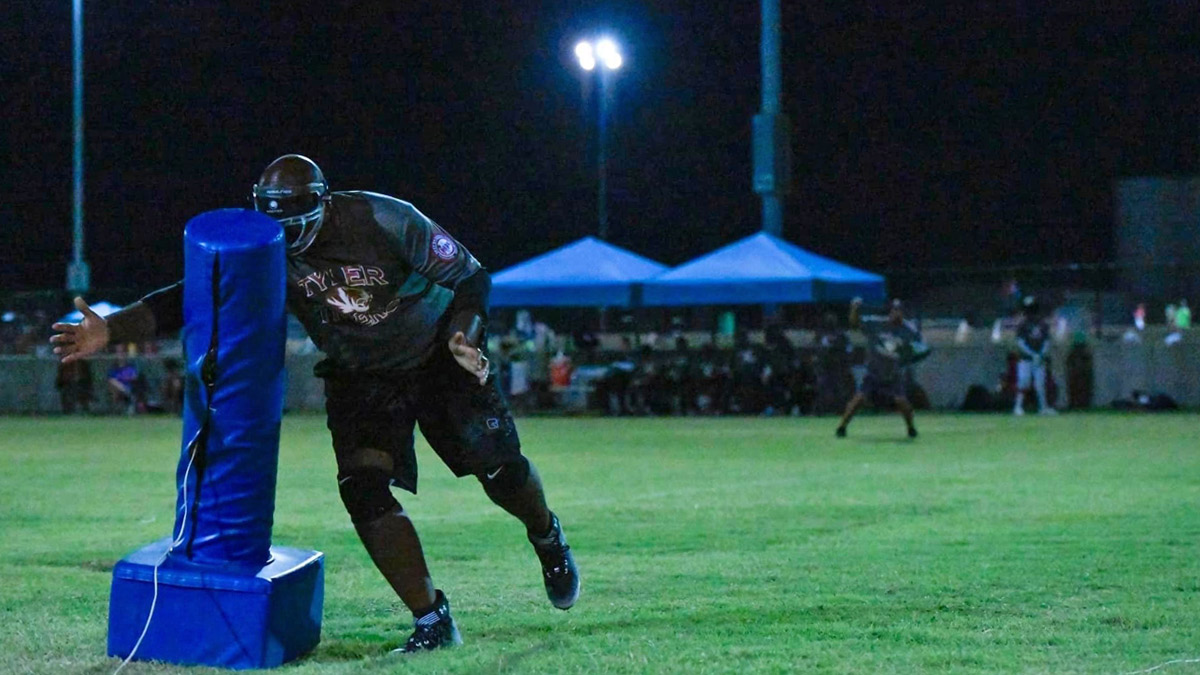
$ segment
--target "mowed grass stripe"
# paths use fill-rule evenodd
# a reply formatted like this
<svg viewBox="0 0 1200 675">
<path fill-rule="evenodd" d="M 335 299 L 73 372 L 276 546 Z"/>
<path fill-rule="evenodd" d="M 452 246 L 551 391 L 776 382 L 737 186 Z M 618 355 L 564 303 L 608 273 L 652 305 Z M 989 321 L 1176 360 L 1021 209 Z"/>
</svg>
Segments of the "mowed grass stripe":
<svg viewBox="0 0 1200 675">
<path fill-rule="evenodd" d="M 366 558 L 340 505 L 323 417 L 296 415 L 285 419 L 274 533 L 276 543 L 320 549 L 328 555 L 323 640 L 315 653 L 287 670 L 296 673 L 433 672 L 639 673 L 646 672 L 1126 672 L 1200 654 L 1200 512 L 1200 465 L 1194 445 L 1197 416 L 1065 415 L 1056 418 L 918 414 L 921 438 L 909 442 L 894 414 L 856 418 L 848 439 L 833 438 L 834 419 L 523 419 L 518 426 L 584 569 L 584 596 L 568 614 L 549 608 L 522 528 L 489 503 L 473 479 L 455 480 L 422 443 L 420 495 L 398 494 L 420 529 L 436 582 L 448 591 L 467 642 L 462 649 L 398 662 L 385 653 L 404 639 L 408 618 Z M 0 443 L 0 609 L 10 630 L 0 632 L 0 673 L 112 672 L 117 661 L 103 657 L 111 565 L 128 552 L 170 532 L 180 428 L 177 418 L 4 419 Z M 210 669 L 135 663 L 125 673 L 207 673 Z M 1195 665 L 1179 664 L 1173 672 L 1198 672 Z"/>
</svg>

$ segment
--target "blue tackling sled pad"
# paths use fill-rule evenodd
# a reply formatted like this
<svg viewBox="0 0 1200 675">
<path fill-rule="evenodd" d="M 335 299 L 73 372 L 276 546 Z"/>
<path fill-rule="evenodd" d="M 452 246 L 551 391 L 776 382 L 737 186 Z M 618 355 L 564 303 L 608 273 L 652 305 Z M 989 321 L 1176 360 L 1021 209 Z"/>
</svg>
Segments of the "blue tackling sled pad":
<svg viewBox="0 0 1200 675">
<path fill-rule="evenodd" d="M 245 209 L 222 209 L 196 216 L 185 227 L 184 320 L 183 339 L 186 364 L 182 449 L 177 471 L 177 499 L 174 535 L 152 543 L 123 558 L 114 568 L 109 613 L 108 655 L 125 658 L 243 669 L 274 667 L 308 653 L 319 642 L 323 597 L 323 555 L 318 552 L 271 545 L 280 427 L 283 407 L 286 263 L 283 230 L 271 217 Z"/>
</svg>

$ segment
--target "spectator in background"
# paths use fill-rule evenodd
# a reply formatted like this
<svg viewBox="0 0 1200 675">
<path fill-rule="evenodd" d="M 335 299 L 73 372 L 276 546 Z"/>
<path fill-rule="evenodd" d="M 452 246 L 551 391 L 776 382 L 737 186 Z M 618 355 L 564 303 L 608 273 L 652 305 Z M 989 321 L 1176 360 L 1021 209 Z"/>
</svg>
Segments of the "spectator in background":
<svg viewBox="0 0 1200 675">
<path fill-rule="evenodd" d="M 622 336 L 620 353 L 615 360 L 610 363 L 606 376 L 597 382 L 597 397 L 609 415 L 617 416 L 631 414 L 633 410 L 631 398 L 631 388 L 635 374 L 638 369 L 630 338 Z"/>
<path fill-rule="evenodd" d="M 37 345 L 41 344 L 41 334 L 38 329 L 38 325 L 32 320 L 27 320 L 23 317 L 19 319 L 18 330 L 13 347 L 13 351 L 17 354 L 26 354 L 35 353 Z"/>
<path fill-rule="evenodd" d="M 17 324 L 18 314 L 14 311 L 10 310 L 6 310 L 0 313 L 0 353 L 11 353 L 13 350 L 16 336 L 19 332 Z"/>
<path fill-rule="evenodd" d="M 513 342 L 508 353 L 508 370 L 507 377 L 508 387 L 507 391 L 511 396 L 514 406 L 527 409 L 536 407 L 536 396 L 531 387 L 529 375 L 530 367 L 526 342 Z"/>
<path fill-rule="evenodd" d="M 818 392 L 816 355 L 807 351 L 795 350 L 793 353 L 792 366 L 787 374 L 787 378 L 791 408 L 790 412 L 794 415 L 806 415 L 815 413 Z M 850 390 L 854 389 L 851 383 Z"/>
<path fill-rule="evenodd" d="M 1165 345 L 1171 346 L 1183 340 L 1183 331 L 1190 329 L 1191 321 L 1190 310 L 1185 299 L 1180 301 L 1178 306 L 1172 305 L 1168 306 L 1168 319 L 1167 323 L 1170 331 L 1164 340 Z"/>
<path fill-rule="evenodd" d="M 1019 361 L 1017 365 L 1017 380 L 1013 415 L 1024 415 L 1023 403 L 1026 390 L 1029 388 L 1031 380 L 1038 399 L 1040 414 L 1056 414 L 1055 409 L 1047 402 L 1046 385 L 1046 361 L 1050 340 L 1049 325 L 1036 298 L 1029 296 L 1023 300 L 1023 316 L 1017 331 L 1017 346 Z"/>
<path fill-rule="evenodd" d="M 674 345 L 674 351 L 670 356 L 666 365 L 665 375 L 669 392 L 672 415 L 686 415 L 694 411 L 695 399 L 695 391 L 691 366 L 691 355 L 686 337 L 680 335 L 675 338 Z"/>
<path fill-rule="evenodd" d="M 701 348 L 695 374 L 696 390 L 696 411 L 703 415 L 719 415 L 726 411 L 731 385 L 731 374 L 727 359 L 723 359 L 721 353 L 711 342 Z"/>
<path fill-rule="evenodd" d="M 968 342 L 971 336 L 971 329 L 972 321 L 968 318 L 962 318 L 956 328 L 954 340 L 955 344 L 964 344 Z"/>
<path fill-rule="evenodd" d="M 1012 278 L 1002 284 L 999 295 L 1000 297 L 998 317 L 993 324 L 992 339 L 993 343 L 1000 343 L 1002 334 L 1003 320 L 1015 314 L 1019 308 L 1022 296 L 1020 287 L 1016 279 Z"/>
<path fill-rule="evenodd" d="M 533 339 L 535 331 L 531 313 L 527 310 L 519 310 L 516 314 L 515 326 L 513 327 L 513 331 L 519 340 L 529 340 Z"/>
<path fill-rule="evenodd" d="M 184 382 L 178 361 L 172 358 L 166 358 L 163 363 L 165 373 L 161 388 L 162 405 L 167 412 L 178 414 L 182 411 L 183 404 Z"/>
<path fill-rule="evenodd" d="M 1124 341 L 1130 343 L 1137 343 L 1142 341 L 1142 335 L 1145 330 L 1145 325 L 1146 311 L 1144 303 L 1138 303 L 1132 313 L 1133 323 L 1133 327 L 1125 332 L 1123 336 Z"/>
<path fill-rule="evenodd" d="M 674 409 L 673 394 L 674 386 L 671 379 L 669 362 L 666 357 L 659 358 L 647 344 L 642 347 L 642 356 L 636 388 L 639 392 L 640 414 L 663 415 L 671 414 Z"/>
<path fill-rule="evenodd" d="M 794 374 L 804 365 L 800 359 L 796 358 L 795 349 L 782 328 L 777 324 L 772 324 L 765 329 L 762 353 L 762 367 L 760 371 L 760 383 L 762 387 L 765 407 L 762 412 L 767 415 L 780 414 L 788 414 L 793 407 L 799 405 L 795 397 L 799 392 L 793 390 L 800 383 L 795 381 Z"/>
<path fill-rule="evenodd" d="M 854 388 L 854 380 L 851 368 L 851 357 L 853 349 L 848 333 L 839 326 L 837 316 L 832 312 L 827 312 L 823 318 L 821 330 L 817 338 L 817 398 L 816 407 L 821 412 L 835 412 L 852 395 Z"/>
<path fill-rule="evenodd" d="M 1002 286 L 1001 295 L 1002 307 L 1002 311 L 1005 316 L 1009 316 L 1015 313 L 1019 308 L 1023 296 L 1018 282 L 1016 278 L 1009 278 Z"/>
<path fill-rule="evenodd" d="M 556 345 L 557 341 L 555 332 L 546 324 L 542 322 L 534 322 L 533 327 L 533 336 L 530 341 L 531 347 L 529 354 L 529 383 L 534 395 L 535 405 L 540 408 L 544 407 L 553 399 L 549 396 L 550 378 L 549 362 L 557 353 Z"/>
<path fill-rule="evenodd" d="M 576 347 L 584 354 L 586 359 L 593 359 L 596 351 L 598 350 L 600 345 L 598 337 L 593 332 L 586 330 L 583 330 L 574 332 L 573 337 Z"/>
<path fill-rule="evenodd" d="M 1066 359 L 1067 399 L 1069 408 L 1073 410 L 1085 409 L 1091 407 L 1094 388 L 1094 365 L 1092 352 L 1087 343 L 1086 333 L 1078 332 L 1072 337 L 1072 345 Z"/>
<path fill-rule="evenodd" d="M 657 382 L 657 368 L 652 347 L 647 344 L 642 344 L 633 360 L 634 366 L 629 382 L 625 413 L 639 415 L 645 415 L 650 413 L 650 401 L 654 393 L 653 389 Z"/>
<path fill-rule="evenodd" d="M 78 411 L 85 413 L 90 412 L 90 405 L 93 395 L 93 386 L 90 362 L 82 360 L 65 363 L 59 363 L 56 376 L 55 386 L 59 393 L 62 412 L 66 414 L 73 414 Z"/>
<path fill-rule="evenodd" d="M 731 365 L 732 377 L 732 393 L 729 400 L 728 411 L 733 414 L 756 414 L 762 411 L 763 405 L 760 394 L 762 385 L 760 380 L 762 367 L 759 351 L 751 344 L 748 334 L 744 331 L 738 331 L 735 335 L 735 346 Z"/>
<path fill-rule="evenodd" d="M 130 416 L 139 410 L 142 377 L 136 365 L 128 360 L 124 353 L 120 352 L 116 361 L 107 373 L 106 382 L 112 405 Z"/>
</svg>

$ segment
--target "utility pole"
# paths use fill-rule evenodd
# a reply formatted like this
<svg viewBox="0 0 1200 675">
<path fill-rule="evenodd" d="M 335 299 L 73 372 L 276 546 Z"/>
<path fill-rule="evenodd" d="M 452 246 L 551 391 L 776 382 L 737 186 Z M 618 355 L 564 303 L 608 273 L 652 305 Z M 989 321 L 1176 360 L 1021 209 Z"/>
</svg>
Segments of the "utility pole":
<svg viewBox="0 0 1200 675">
<path fill-rule="evenodd" d="M 600 83 L 599 92 L 600 96 L 598 118 L 598 230 L 597 237 L 602 240 L 607 240 L 609 227 L 607 204 L 607 173 L 608 131 L 611 100 L 612 74 L 608 69 L 600 69 L 599 76 Z"/>
<path fill-rule="evenodd" d="M 772 235 L 781 237 L 784 214 L 782 198 L 788 190 L 791 177 L 788 121 L 781 109 L 780 0 L 761 0 L 761 39 L 760 43 L 762 100 L 760 113 L 753 118 L 753 188 L 762 198 L 762 230 Z"/>
<path fill-rule="evenodd" d="M 90 290 L 90 269 L 84 258 L 84 128 L 83 105 L 83 25 L 82 0 L 73 0 L 73 129 L 74 137 L 73 160 L 73 255 L 67 269 L 66 289 L 73 294 L 83 294 Z"/>
</svg>

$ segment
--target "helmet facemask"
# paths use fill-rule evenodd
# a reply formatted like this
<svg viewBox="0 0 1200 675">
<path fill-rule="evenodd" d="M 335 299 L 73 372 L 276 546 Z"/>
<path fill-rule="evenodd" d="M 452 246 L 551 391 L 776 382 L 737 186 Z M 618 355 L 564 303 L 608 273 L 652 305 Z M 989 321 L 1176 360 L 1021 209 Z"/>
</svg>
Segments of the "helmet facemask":
<svg viewBox="0 0 1200 675">
<path fill-rule="evenodd" d="M 253 200 L 255 209 L 277 220 L 284 229 L 289 252 L 296 253 L 301 252 L 309 247 L 315 239 L 324 217 L 325 203 L 328 198 L 328 186 L 323 183 L 310 183 L 301 189 L 285 186 L 253 186 Z"/>
<path fill-rule="evenodd" d="M 252 189 L 252 199 L 255 210 L 274 218 L 283 227 L 289 253 L 300 253 L 307 249 L 315 240 L 324 218 L 327 204 L 330 200 L 329 186 L 320 170 L 313 161 L 300 155 L 286 155 L 277 159 L 267 167 L 259 181 Z"/>
</svg>

